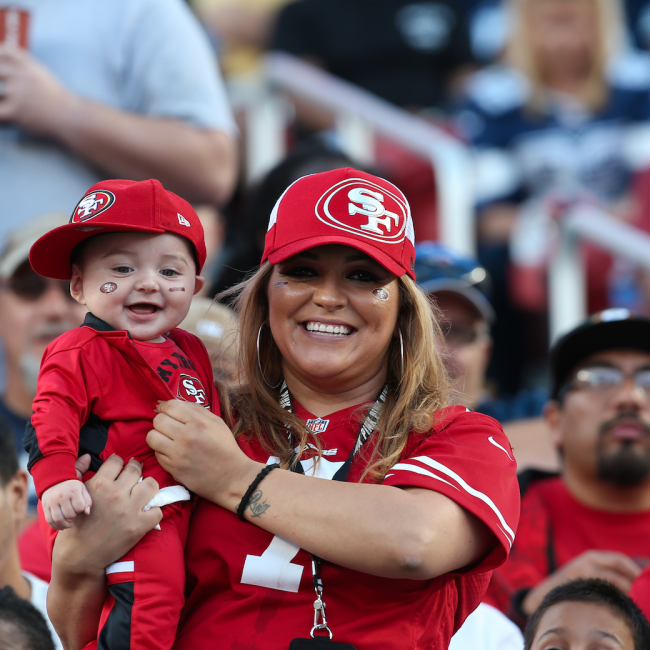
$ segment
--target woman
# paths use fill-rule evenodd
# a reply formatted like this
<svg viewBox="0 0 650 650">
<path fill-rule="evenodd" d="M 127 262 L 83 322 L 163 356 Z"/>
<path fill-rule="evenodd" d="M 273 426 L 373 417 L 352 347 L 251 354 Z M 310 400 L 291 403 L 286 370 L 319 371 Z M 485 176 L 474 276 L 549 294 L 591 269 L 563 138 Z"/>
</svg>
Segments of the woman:
<svg viewBox="0 0 650 650">
<path fill-rule="evenodd" d="M 519 503 L 514 464 L 507 439 L 495 421 L 461 407 L 447 407 L 449 391 L 434 341 L 436 326 L 428 300 L 413 283 L 413 235 L 408 205 L 399 189 L 382 179 L 355 170 L 341 169 L 300 178 L 287 189 L 272 212 L 261 269 L 240 288 L 239 305 L 244 387 L 231 392 L 233 416 L 223 413 L 232 430 L 216 416 L 177 401 L 161 404 L 148 440 L 163 466 L 200 497 L 187 546 L 187 603 L 175 648 L 287 648 L 293 639 L 333 634 L 336 641 L 360 648 L 447 648 L 451 636 L 480 601 L 493 568 L 504 562 L 513 539 Z M 157 521 L 156 514 L 139 512 L 153 488 L 147 480 L 138 485 L 138 465 L 132 460 L 121 475 L 119 459 L 110 459 L 92 480 L 93 512 L 80 526 L 57 539 L 50 599 L 53 619 L 64 639 L 75 649 L 90 640 L 103 586 L 103 569 Z M 318 599 L 313 585 L 323 586 Z M 326 602 L 326 622 L 320 603 Z"/>
</svg>

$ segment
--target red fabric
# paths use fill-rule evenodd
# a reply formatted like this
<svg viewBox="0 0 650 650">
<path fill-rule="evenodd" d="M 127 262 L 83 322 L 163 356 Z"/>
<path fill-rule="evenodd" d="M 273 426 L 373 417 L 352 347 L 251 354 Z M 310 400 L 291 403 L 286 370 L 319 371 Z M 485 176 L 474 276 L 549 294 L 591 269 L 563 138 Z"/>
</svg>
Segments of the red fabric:
<svg viewBox="0 0 650 650">
<path fill-rule="evenodd" d="M 364 172 L 349 168 L 343 168 L 302 177 L 292 184 L 279 199 L 272 213 L 262 258 L 276 264 L 309 248 L 329 244 L 340 244 L 350 246 L 364 252 L 396 276 L 407 274 L 415 281 L 414 264 L 415 256 L 413 226 L 409 205 L 401 191 L 388 181 Z"/>
<path fill-rule="evenodd" d="M 630 597 L 634 600 L 646 617 L 646 618 L 650 619 L 650 567 L 648 565 L 633 583 L 630 593 Z"/>
<path fill-rule="evenodd" d="M 157 401 L 177 398 L 154 368 L 148 364 L 126 331 L 98 331 L 86 325 L 64 333 L 48 346 L 43 357 L 31 422 L 33 426 L 42 458 L 30 454 L 30 468 L 39 497 L 48 488 L 62 481 L 77 478 L 74 463 L 78 454 L 80 429 L 92 414 L 110 424 L 108 440 L 100 455 L 102 461 L 115 452 L 125 460 L 136 457 L 144 464 L 143 475 L 155 477 L 161 487 L 174 485 L 178 482 L 160 467 L 146 441 Z M 194 362 L 196 369 L 191 371 L 208 391 L 208 400 L 215 413 L 219 413 L 218 399 L 214 386 L 210 361 L 204 346 L 198 338 L 176 328 L 169 335 Z"/>
<path fill-rule="evenodd" d="M 488 592 L 487 601 L 506 613 L 513 595 L 520 590 L 532 588 L 549 575 L 549 548 L 552 547 L 556 570 L 584 552 L 590 550 L 618 551 L 642 562 L 650 561 L 650 511 L 638 513 L 616 513 L 599 511 L 582 505 L 568 491 L 560 478 L 551 478 L 532 483 L 522 501 L 521 514 L 516 540 L 509 558 L 494 574 Z"/>
<path fill-rule="evenodd" d="M 494 549 L 477 567 L 425 581 L 380 578 L 324 562 L 321 570 L 328 618 L 336 640 L 375 650 L 445 650 L 453 633 L 482 599 L 492 569 L 508 556 L 510 535 L 517 525 L 519 501 L 515 466 L 507 439 L 496 420 L 455 407 L 438 414 L 438 421 L 431 435 L 413 434 L 400 463 L 387 473 L 386 485 L 417 486 L 441 492 L 477 515 L 494 533 Z M 186 554 L 188 600 L 175 647 L 179 650 L 214 647 L 266 650 L 286 650 L 292 638 L 307 637 L 313 624 L 313 588 L 309 554 L 222 509 L 202 500 L 193 515 Z M 324 452 L 317 474 L 329 478 L 350 454 L 359 426 L 356 406 L 324 417 L 318 424 Z M 257 442 L 240 439 L 240 445 L 248 456 L 260 462 L 273 462 Z M 349 481 L 358 481 L 371 449 L 362 449 L 351 467 Z M 296 414 L 305 421 L 316 418 L 296 404 Z M 303 466 L 309 475 L 312 461 L 305 458 Z M 435 462 L 435 468 L 426 464 L 425 458 Z"/>
<path fill-rule="evenodd" d="M 133 181 L 116 179 L 102 181 L 92 186 L 74 209 L 70 222 L 47 233 L 35 242 L 30 251 L 30 263 L 36 272 L 47 277 L 65 280 L 71 277 L 71 254 L 76 246 L 89 237 L 108 232 L 131 232 L 172 233 L 188 239 L 196 252 L 199 274 L 206 258 L 206 252 L 203 227 L 195 211 L 188 202 L 163 188 L 158 180 Z"/>
<path fill-rule="evenodd" d="M 134 601 L 131 613 L 131 642 L 129 647 L 133 650 L 170 649 L 173 645 L 181 610 L 183 606 L 185 577 L 184 566 L 184 551 L 191 511 L 191 502 L 187 501 L 172 504 L 163 508 L 164 518 L 160 525 L 161 530 L 153 530 L 146 534 L 135 547 L 118 561 L 123 562 L 134 561 L 134 572 L 112 573 L 107 576 L 107 585 L 134 582 Z M 105 603 L 100 620 L 99 631 L 104 627 L 114 605 L 114 600 L 111 596 Z"/>
<path fill-rule="evenodd" d="M 47 551 L 47 547 L 37 519 L 30 523 L 21 534 L 18 540 L 18 546 L 21 568 L 26 571 L 49 583 L 51 578 L 51 561 Z"/>
</svg>

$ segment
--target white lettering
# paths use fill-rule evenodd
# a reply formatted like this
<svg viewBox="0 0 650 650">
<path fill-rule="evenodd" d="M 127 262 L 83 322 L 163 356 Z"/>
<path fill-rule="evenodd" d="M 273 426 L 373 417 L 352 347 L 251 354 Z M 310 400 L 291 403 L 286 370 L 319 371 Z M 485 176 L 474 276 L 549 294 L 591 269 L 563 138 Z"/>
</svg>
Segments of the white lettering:
<svg viewBox="0 0 650 650">
<path fill-rule="evenodd" d="M 380 224 L 384 226 L 387 232 L 390 234 L 393 220 L 397 228 L 399 224 L 399 216 L 396 214 L 385 209 L 384 203 L 384 197 L 381 193 L 372 191 L 365 188 L 353 188 L 348 194 L 348 198 L 353 202 L 348 205 L 350 215 L 361 214 L 368 217 L 368 223 L 360 226 L 361 229 L 383 235 L 387 233 L 379 228 Z M 354 203 L 361 203 L 360 207 Z"/>
</svg>

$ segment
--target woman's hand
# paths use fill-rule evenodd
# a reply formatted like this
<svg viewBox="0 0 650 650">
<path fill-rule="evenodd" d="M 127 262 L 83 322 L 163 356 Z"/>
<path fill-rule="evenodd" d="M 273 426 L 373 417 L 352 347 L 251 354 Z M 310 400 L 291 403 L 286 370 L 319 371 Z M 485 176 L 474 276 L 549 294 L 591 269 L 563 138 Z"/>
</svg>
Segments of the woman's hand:
<svg viewBox="0 0 650 650">
<path fill-rule="evenodd" d="M 230 430 L 221 418 L 202 407 L 178 400 L 171 400 L 159 404 L 157 408 L 158 413 L 153 421 L 154 429 L 147 435 L 147 443 L 155 452 L 160 465 L 186 487 L 200 496 L 232 511 L 236 508 L 244 492 L 264 465 L 248 458 L 239 447 Z"/>
<path fill-rule="evenodd" d="M 150 477 L 140 481 L 142 465 L 132 458 L 125 466 L 121 457 L 113 455 L 106 460 L 95 475 L 85 484 L 92 498 L 93 506 L 89 515 L 81 514 L 75 518 L 73 527 L 59 532 L 54 546 L 52 576 L 47 598 L 48 614 L 66 648 L 80 648 L 96 637 L 100 614 L 105 596 L 105 567 L 119 559 L 162 519 L 161 508 L 155 508 L 143 513 L 143 508 L 158 491 L 158 483 Z M 88 469 L 88 462 L 82 457 L 77 463 L 77 470 L 82 472 Z"/>
<path fill-rule="evenodd" d="M 162 519 L 161 508 L 154 508 L 144 513 L 142 509 L 158 491 L 158 483 L 150 477 L 141 481 L 142 465 L 133 458 L 125 464 L 119 456 L 113 455 L 106 460 L 95 475 L 85 484 L 92 498 L 93 504 L 90 515 L 81 515 L 75 518 L 74 528 L 59 532 L 54 548 L 53 560 L 58 566 L 76 573 L 103 573 L 105 567 L 119 559 Z"/>
</svg>

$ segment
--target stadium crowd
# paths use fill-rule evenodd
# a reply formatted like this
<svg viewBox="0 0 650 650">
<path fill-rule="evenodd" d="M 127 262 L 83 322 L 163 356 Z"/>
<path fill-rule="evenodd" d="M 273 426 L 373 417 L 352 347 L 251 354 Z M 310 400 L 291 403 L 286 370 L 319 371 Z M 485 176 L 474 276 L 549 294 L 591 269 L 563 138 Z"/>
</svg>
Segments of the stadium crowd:
<svg viewBox="0 0 650 650">
<path fill-rule="evenodd" d="M 94 0 L 0 0 L 0 650 L 191 648 L 489 650 L 650 649 L 650 354 L 650 0 Z M 267 53 L 300 59 L 302 73 L 363 91 L 363 109 L 340 113 L 273 72 Z M 382 114 L 408 117 L 414 129 L 469 160 L 456 180 L 442 172 L 440 159 L 376 124 Z M 446 215 L 452 190 L 468 213 L 467 248 L 456 248 Z M 585 297 L 558 329 L 551 300 L 577 281 Z M 575 270 L 553 286 L 551 276 L 567 241 L 573 246 Z M 567 226 L 576 215 L 596 215 L 577 235 Z M 123 300 L 125 316 L 109 309 Z"/>
</svg>

